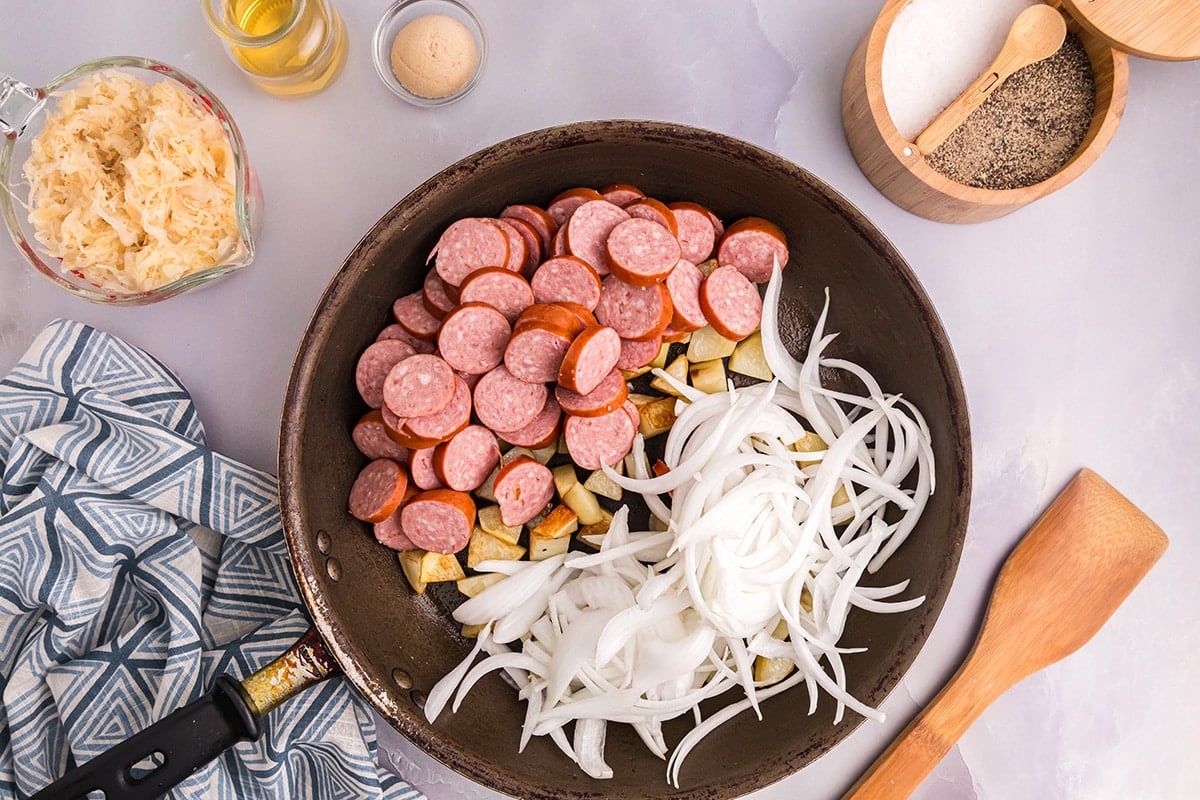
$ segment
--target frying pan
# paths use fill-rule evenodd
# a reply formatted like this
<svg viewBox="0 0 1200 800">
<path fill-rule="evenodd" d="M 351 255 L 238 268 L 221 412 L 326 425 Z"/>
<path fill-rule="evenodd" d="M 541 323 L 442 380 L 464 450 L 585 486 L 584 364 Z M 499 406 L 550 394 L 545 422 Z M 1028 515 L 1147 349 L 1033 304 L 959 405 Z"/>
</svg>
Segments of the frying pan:
<svg viewBox="0 0 1200 800">
<path fill-rule="evenodd" d="M 765 150 L 720 134 L 672 123 L 602 120 L 539 130 L 493 145 L 437 173 L 386 213 L 361 240 L 329 284 L 300 343 L 283 409 L 279 451 L 281 509 L 292 566 L 315 627 L 287 655 L 242 683 L 223 676 L 212 693 L 68 775 L 47 797 L 71 797 L 99 787 L 110 797 L 155 797 L 234 742 L 259 735 L 262 717 L 283 698 L 339 670 L 388 722 L 430 755 L 480 783 L 521 798 L 732 798 L 763 787 L 802 768 L 848 735 L 863 719 L 851 713 L 836 727 L 827 695 L 809 716 L 807 692 L 788 691 L 764 703 L 762 720 L 742 713 L 702 741 L 686 762 L 678 790 L 665 782 L 665 767 L 626 726 L 610 725 L 605 756 L 616 775 L 606 782 L 588 778 L 543 736 L 516 753 L 524 706 L 497 675 L 479 682 L 461 711 L 428 724 L 421 710 L 427 691 L 470 650 L 450 615 L 458 594 L 445 584 L 417 596 L 407 586 L 393 552 L 381 546 L 346 510 L 346 492 L 364 461 L 350 440 L 350 427 L 365 410 L 354 386 L 356 358 L 388 321 L 392 300 L 421 287 L 427 257 L 445 226 L 463 216 L 493 216 L 511 202 L 546 203 L 565 187 L 631 183 L 659 199 L 699 201 L 727 221 L 748 215 L 767 217 L 784 229 L 792 249 L 780 306 L 786 344 L 801 355 L 828 288 L 832 299 L 828 330 L 843 332 L 829 352 L 864 364 L 887 390 L 901 393 L 920 407 L 933 432 L 936 490 L 911 538 L 870 581 L 882 586 L 909 579 L 908 596 L 925 595 L 920 608 L 897 616 L 852 612 L 841 644 L 868 650 L 845 658 L 849 691 L 870 705 L 879 705 L 908 669 L 931 630 L 951 585 L 965 533 L 970 497 L 970 439 L 964 391 L 948 339 L 926 294 L 899 254 L 857 209 L 809 172 Z M 147 776 L 132 781 L 128 767 L 154 752 L 163 764 Z M 684 718 L 664 727 L 668 744 L 678 741 L 689 723 Z M 702 706 L 707 715 L 729 701 L 716 698 Z"/>
</svg>

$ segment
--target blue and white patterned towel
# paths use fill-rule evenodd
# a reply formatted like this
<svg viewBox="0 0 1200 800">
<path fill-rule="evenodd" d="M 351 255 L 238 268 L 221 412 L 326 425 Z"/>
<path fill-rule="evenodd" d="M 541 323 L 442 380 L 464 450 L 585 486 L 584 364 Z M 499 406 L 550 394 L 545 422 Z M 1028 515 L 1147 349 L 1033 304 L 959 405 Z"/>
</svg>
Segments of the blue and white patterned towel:
<svg viewBox="0 0 1200 800">
<path fill-rule="evenodd" d="M 202 694 L 223 671 L 242 679 L 283 652 L 308 626 L 289 568 L 278 512 L 276 479 L 208 450 L 195 408 L 185 388 L 161 362 L 119 339 L 77 322 L 59 320 L 46 327 L 0 388 L 0 798 L 23 797 Z M 370 709 L 340 676 L 309 690 L 267 715 L 263 738 L 236 746 L 178 786 L 171 798 L 382 798 L 414 800 L 422 794 L 377 764 L 375 729 Z"/>
</svg>

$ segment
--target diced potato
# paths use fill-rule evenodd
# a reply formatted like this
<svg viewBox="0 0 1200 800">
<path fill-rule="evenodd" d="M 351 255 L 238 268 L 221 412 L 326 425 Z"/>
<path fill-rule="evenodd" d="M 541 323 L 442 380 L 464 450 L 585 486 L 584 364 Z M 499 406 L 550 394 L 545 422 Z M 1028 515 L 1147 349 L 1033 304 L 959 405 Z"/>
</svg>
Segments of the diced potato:
<svg viewBox="0 0 1200 800">
<path fill-rule="evenodd" d="M 457 580 L 466 576 L 454 554 L 444 554 L 421 550 L 401 551 L 398 556 L 403 571 L 410 584 L 418 594 L 422 594 L 429 583 Z"/>
<path fill-rule="evenodd" d="M 457 587 L 459 592 L 468 597 L 473 597 L 477 595 L 487 588 L 503 580 L 506 576 L 501 573 L 479 573 L 459 579 L 457 582 Z"/>
<path fill-rule="evenodd" d="M 676 399 L 672 397 L 666 397 L 638 407 L 639 417 L 639 432 L 646 438 L 651 438 L 668 431 L 674 423 L 677 417 L 675 410 Z"/>
<path fill-rule="evenodd" d="M 648 365 L 632 370 L 621 370 L 623 378 L 628 382 L 650 371 L 651 367 Z"/>
<path fill-rule="evenodd" d="M 558 538 L 535 536 L 531 531 L 530 542 L 530 561 L 539 561 L 568 551 L 571 540 L 569 536 L 557 537 Z"/>
<path fill-rule="evenodd" d="M 655 395 L 632 392 L 629 392 L 627 396 L 628 401 L 632 403 L 635 407 L 639 407 L 648 403 L 662 399 L 661 395 L 653 394 Z"/>
<path fill-rule="evenodd" d="M 784 658 L 766 658 L 762 656 L 756 656 L 754 666 L 754 681 L 767 685 L 776 683 L 789 675 L 794 668 L 793 662 Z M 781 619 L 772 633 L 773 637 L 782 640 L 788 639 L 788 633 L 787 622 Z"/>
<path fill-rule="evenodd" d="M 736 346 L 736 342 L 724 338 L 709 325 L 694 332 L 688 346 L 687 357 L 690 362 L 700 362 L 727 357 L 732 354 Z"/>
<path fill-rule="evenodd" d="M 710 258 L 696 265 L 706 277 L 719 266 L 716 258 Z"/>
<path fill-rule="evenodd" d="M 806 431 L 803 437 L 790 445 L 791 449 L 797 452 L 806 453 L 821 452 L 829 449 L 827 444 L 817 433 L 810 431 Z M 831 501 L 831 507 L 835 507 L 849 503 L 849 497 L 844 484 L 835 491 Z M 815 462 L 799 462 L 801 467 Z"/>
<path fill-rule="evenodd" d="M 663 368 L 666 364 L 669 352 L 670 344 L 665 342 L 661 345 L 658 353 L 648 366 L 652 368 Z"/>
<path fill-rule="evenodd" d="M 807 612 L 811 613 L 813 608 L 813 598 L 807 586 L 803 586 L 801 591 L 800 600 L 801 607 Z"/>
<path fill-rule="evenodd" d="M 649 522 L 648 526 L 651 531 L 664 532 L 668 530 L 668 523 L 653 515 L 649 516 Z"/>
<path fill-rule="evenodd" d="M 622 488 L 618 485 L 601 470 L 595 470 L 584 482 L 584 487 L 595 494 L 617 501 L 621 501 L 623 494 Z M 623 462 L 619 462 L 616 466 L 619 470 L 623 466 Z"/>
<path fill-rule="evenodd" d="M 568 537 L 577 530 L 579 526 L 577 514 L 566 505 L 557 505 L 538 525 L 530 527 L 531 547 L 531 558 L 532 556 L 532 538 L 553 539 Z"/>
<path fill-rule="evenodd" d="M 674 359 L 664 371 L 678 382 L 686 385 L 688 376 L 688 360 L 686 356 L 680 355 Z M 683 393 L 679 391 L 666 379 L 656 375 L 650 383 L 650 387 L 669 395 L 676 397 L 683 397 Z"/>
<path fill-rule="evenodd" d="M 774 376 L 767 362 L 763 349 L 761 331 L 756 331 L 736 345 L 733 353 L 729 358 L 728 366 L 730 371 L 765 381 L 773 380 Z"/>
<path fill-rule="evenodd" d="M 476 489 L 474 493 L 477 497 L 488 502 L 495 503 L 497 499 L 494 493 L 494 486 L 499 470 L 498 465 L 491 473 L 481 486 Z"/>
<path fill-rule="evenodd" d="M 602 507 L 601 509 L 602 519 L 598 522 L 582 526 L 579 530 L 577 538 L 584 536 L 601 536 L 607 533 L 614 515 Z"/>
<path fill-rule="evenodd" d="M 465 638 L 477 638 L 482 629 L 486 627 L 487 623 L 481 623 L 479 624 L 463 624 L 461 628 L 461 635 Z"/>
<path fill-rule="evenodd" d="M 556 450 L 558 454 L 568 454 L 569 450 L 564 437 L 560 435 L 557 443 Z"/>
<path fill-rule="evenodd" d="M 560 498 L 565 497 L 570 488 L 578 483 L 576 472 L 573 464 L 565 464 L 551 469 L 556 489 Z"/>
<path fill-rule="evenodd" d="M 476 526 L 471 536 L 468 546 L 467 566 L 473 569 L 481 562 L 489 560 L 520 560 L 525 556 L 526 548 L 506 542 L 486 532 L 480 527 Z"/>
<path fill-rule="evenodd" d="M 563 503 L 576 513 L 580 525 L 589 525 L 594 524 L 602 520 L 601 508 L 595 495 L 581 484 L 577 483 L 562 496 Z"/>
<path fill-rule="evenodd" d="M 489 534 L 511 545 L 517 545 L 522 530 L 522 526 L 508 526 L 503 524 L 499 506 L 494 505 L 480 507 L 477 512 L 479 527 Z"/>
<path fill-rule="evenodd" d="M 419 550 L 397 552 L 398 560 L 406 579 L 416 594 L 420 595 L 425 592 L 427 584 L 420 577 L 420 565 L 421 557 L 425 551 Z"/>
<path fill-rule="evenodd" d="M 537 449 L 532 451 L 534 459 L 543 465 L 547 464 L 550 460 L 557 452 L 557 441 L 545 447 Z"/>
<path fill-rule="evenodd" d="M 708 394 L 718 393 L 726 390 L 726 376 L 723 361 L 719 359 L 693 364 L 690 371 L 691 384 L 697 389 Z"/>
</svg>

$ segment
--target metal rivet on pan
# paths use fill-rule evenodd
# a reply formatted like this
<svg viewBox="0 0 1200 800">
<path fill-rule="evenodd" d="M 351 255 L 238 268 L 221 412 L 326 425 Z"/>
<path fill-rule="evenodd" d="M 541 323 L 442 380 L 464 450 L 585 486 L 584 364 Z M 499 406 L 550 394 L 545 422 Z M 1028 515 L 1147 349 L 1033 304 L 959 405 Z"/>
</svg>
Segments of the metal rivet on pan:
<svg viewBox="0 0 1200 800">
<path fill-rule="evenodd" d="M 328 576 L 333 580 L 336 581 L 340 580 L 341 574 L 341 569 L 340 562 L 335 558 L 329 558 L 326 563 L 326 568 Z"/>
<path fill-rule="evenodd" d="M 399 668 L 393 668 L 391 675 L 393 680 L 401 689 L 411 689 L 413 684 L 411 677 L 407 672 Z"/>
<path fill-rule="evenodd" d="M 421 690 L 413 689 L 410 693 L 410 698 L 414 704 L 419 709 L 423 709 L 426 701 L 426 696 Z"/>
<path fill-rule="evenodd" d="M 323 554 L 328 554 L 331 548 L 331 538 L 326 530 L 322 529 L 317 531 L 316 544 L 319 552 Z"/>
</svg>

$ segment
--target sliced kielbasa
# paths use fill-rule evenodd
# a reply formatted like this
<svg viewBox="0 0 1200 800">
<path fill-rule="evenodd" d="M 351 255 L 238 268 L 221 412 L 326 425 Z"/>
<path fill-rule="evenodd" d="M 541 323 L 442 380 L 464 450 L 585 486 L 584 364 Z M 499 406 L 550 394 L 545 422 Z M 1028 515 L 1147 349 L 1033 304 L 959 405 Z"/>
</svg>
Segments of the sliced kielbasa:
<svg viewBox="0 0 1200 800">
<path fill-rule="evenodd" d="M 411 346 L 416 353 L 433 353 L 436 349 L 435 343 L 429 340 L 416 337 L 411 334 L 398 323 L 391 323 L 383 328 L 376 337 L 376 341 L 392 339 L 403 341 Z"/>
<path fill-rule="evenodd" d="M 567 255 L 553 257 L 543 262 L 537 269 L 530 281 L 535 301 L 543 304 L 565 301 L 577 303 L 590 310 L 594 309 L 600 298 L 601 288 L 601 279 L 593 267 L 585 261 L 575 256 Z"/>
<path fill-rule="evenodd" d="M 712 221 L 712 213 L 704 207 L 692 202 L 677 202 L 668 205 L 677 222 L 677 238 L 682 249 L 682 257 L 693 263 L 699 263 L 711 257 L 716 239 L 715 227 Z"/>
<path fill-rule="evenodd" d="M 614 410 L 601 416 L 589 417 L 569 416 L 565 422 L 563 435 L 571 458 L 581 468 L 595 470 L 604 465 L 613 465 L 625 457 L 631 450 L 637 427 L 622 404 Z"/>
<path fill-rule="evenodd" d="M 476 415 L 482 424 L 503 436 L 505 432 L 521 429 L 533 421 L 545 405 L 547 390 L 545 384 L 525 382 L 514 376 L 502 365 L 482 376 L 474 391 L 474 406 Z"/>
<path fill-rule="evenodd" d="M 403 465 L 390 459 L 383 458 L 373 460 L 362 468 L 351 487 L 348 504 L 351 515 L 362 521 L 373 523 L 381 522 L 389 516 L 400 506 L 408 485 L 408 474 Z"/>
<path fill-rule="evenodd" d="M 470 494 L 450 489 L 440 488 L 422 492 L 414 496 L 404 505 L 401 515 L 401 524 L 410 541 L 419 548 L 428 551 L 442 553 L 454 553 L 463 549 L 468 543 L 474 526 L 476 509 Z"/>
<path fill-rule="evenodd" d="M 657 199 L 646 197 L 634 201 L 623 206 L 631 217 L 647 219 L 663 226 L 674 236 L 678 233 L 677 223 L 674 215 L 668 207 Z"/>
<path fill-rule="evenodd" d="M 597 191 L 588 187 L 575 187 L 562 192 L 553 199 L 547 207 L 547 213 L 559 227 L 563 227 L 576 210 L 584 203 L 604 199 Z"/>
<path fill-rule="evenodd" d="M 474 270 L 489 266 L 505 266 L 509 258 L 509 240 L 502 227 L 493 220 L 482 218 L 465 218 L 452 223 L 442 234 L 435 248 L 437 273 L 445 283 L 457 287 Z"/>
<path fill-rule="evenodd" d="M 543 253 L 548 254 L 555 234 L 559 226 L 547 211 L 537 206 L 528 204 L 514 204 L 504 208 L 500 215 L 500 219 L 509 218 L 522 220 L 531 226 L 537 233 L 541 240 Z"/>
<path fill-rule="evenodd" d="M 649 286 L 666 280 L 681 255 L 680 243 L 666 228 L 647 219 L 632 218 L 618 224 L 610 232 L 605 247 L 605 259 L 611 273 L 624 282 L 634 286 Z"/>
<path fill-rule="evenodd" d="M 624 339 L 646 340 L 660 337 L 671 320 L 672 309 L 669 291 L 661 284 L 643 287 L 634 287 L 610 275 L 603 282 L 601 298 L 596 310 L 596 318 L 600 323 L 613 328 Z"/>
<path fill-rule="evenodd" d="M 582 396 L 594 390 L 616 366 L 621 354 L 621 338 L 613 329 L 606 326 L 596 325 L 586 329 L 575 338 L 564 356 L 557 378 L 558 385 Z"/>
<path fill-rule="evenodd" d="M 470 374 L 483 374 L 498 366 L 504 358 L 505 349 L 512 331 L 509 322 L 503 313 L 492 306 L 481 302 L 467 302 L 458 306 L 446 317 L 438 334 L 438 347 L 442 358 L 454 369 Z"/>
<path fill-rule="evenodd" d="M 521 313 L 534 304 L 534 296 L 528 280 L 521 275 L 500 267 L 492 267 L 478 270 L 470 275 L 463 283 L 460 293 L 460 301 L 464 304 L 471 302 L 480 302 L 485 303 L 500 311 L 511 324 L 515 322 Z"/>
<path fill-rule="evenodd" d="M 689 260 L 681 259 L 666 280 L 666 285 L 672 301 L 673 312 L 671 327 L 683 332 L 701 329 L 708 321 L 700 305 L 699 298 L 700 289 L 705 277 L 702 271 Z"/>
<path fill-rule="evenodd" d="M 392 308 L 393 316 L 398 324 L 410 335 L 419 339 L 434 339 L 442 322 L 426 308 L 423 291 L 418 291 L 394 300 Z"/>
<path fill-rule="evenodd" d="M 568 252 L 584 260 L 601 276 L 607 275 L 609 270 L 605 255 L 605 244 L 613 228 L 631 216 L 623 209 L 603 199 L 586 202 L 578 207 L 566 224 L 566 245 Z"/>
<path fill-rule="evenodd" d="M 434 450 L 432 465 L 441 482 L 448 488 L 460 491 L 473 491 L 483 483 L 499 463 L 500 453 L 495 434 L 489 429 L 481 425 L 469 425 Z"/>
<path fill-rule="evenodd" d="M 472 406 L 472 391 L 466 380 L 456 373 L 454 393 L 449 403 L 443 408 L 429 415 L 408 418 L 404 423 L 404 427 L 414 436 L 429 440 L 443 441 L 453 436 L 469 424 Z"/>
<path fill-rule="evenodd" d="M 541 412 L 527 425 L 517 430 L 502 434 L 504 440 L 511 444 L 522 447 L 536 449 L 548 446 L 556 441 L 561 428 L 562 412 L 555 398 L 554 394 L 548 393 L 545 404 Z"/>
<path fill-rule="evenodd" d="M 769 280 L 775 261 L 782 270 L 787 265 L 789 253 L 786 236 L 779 227 L 764 219 L 756 217 L 747 217 L 732 223 L 723 234 L 717 249 L 718 264 L 722 266 L 732 266 L 753 282 L 764 283 Z"/>
<path fill-rule="evenodd" d="M 555 398 L 562 409 L 568 416 L 599 416 L 609 413 L 620 406 L 628 398 L 628 386 L 619 369 L 614 368 L 603 379 L 597 387 L 585 395 L 581 395 L 560 385 L 555 388 Z"/>
<path fill-rule="evenodd" d="M 372 409 L 359 419 L 351 431 L 352 440 L 361 453 L 369 459 L 388 458 L 404 463 L 409 462 L 409 449 L 393 441 L 388 435 L 381 411 L 377 409 Z"/>
<path fill-rule="evenodd" d="M 388 374 L 396 364 L 415 354 L 414 349 L 404 341 L 397 339 L 387 339 L 374 342 L 365 349 L 357 361 L 355 373 L 356 386 L 360 395 L 366 404 L 372 408 L 379 408 L 383 402 L 383 386 Z"/>
<path fill-rule="evenodd" d="M 552 499 L 555 489 L 552 472 L 546 466 L 527 456 L 519 456 L 501 468 L 494 483 L 494 493 L 500 508 L 501 520 L 504 525 L 514 527 L 522 525 L 541 512 Z"/>
<path fill-rule="evenodd" d="M 747 337 L 760 326 L 762 315 L 762 301 L 757 289 L 747 276 L 731 266 L 719 266 L 706 278 L 700 289 L 699 301 L 704 314 L 715 331 L 727 339 L 738 341 Z"/>
<path fill-rule="evenodd" d="M 443 359 L 436 355 L 416 354 L 396 364 L 388 374 L 383 387 L 384 404 L 396 415 L 403 418 L 417 417 L 432 414 L 446 407 L 453 398 L 456 387 L 456 376 L 453 370 Z"/>
</svg>

